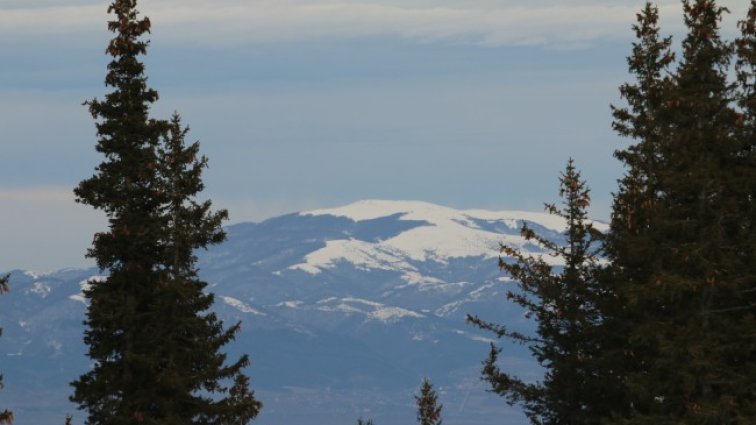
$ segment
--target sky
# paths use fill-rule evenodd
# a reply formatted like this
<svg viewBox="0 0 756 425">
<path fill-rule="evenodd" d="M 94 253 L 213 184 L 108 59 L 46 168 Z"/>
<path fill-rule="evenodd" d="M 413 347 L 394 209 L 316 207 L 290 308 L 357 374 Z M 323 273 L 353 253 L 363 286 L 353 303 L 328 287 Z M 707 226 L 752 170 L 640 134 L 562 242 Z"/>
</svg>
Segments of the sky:
<svg viewBox="0 0 756 425">
<path fill-rule="evenodd" d="M 644 1 L 600 0 L 140 0 L 138 8 L 153 24 L 148 55 L 144 58 L 151 87 L 161 94 L 151 112 L 159 119 L 178 111 L 210 161 L 203 197 L 230 211 L 231 223 L 260 220 L 285 213 L 341 205 L 363 199 L 422 200 L 456 208 L 542 210 L 542 203 L 558 201 L 558 175 L 572 156 L 593 190 L 592 216 L 606 220 L 622 168 L 611 153 L 629 143 L 612 133 L 610 105 L 622 105 L 617 86 L 630 79 L 625 62 L 633 41 L 631 27 Z M 111 35 L 106 30 L 108 0 L 0 0 L 0 271 L 19 269 L 46 271 L 94 264 L 84 256 L 95 232 L 106 229 L 105 215 L 75 202 L 72 190 L 102 160 L 94 150 L 96 139 L 93 120 L 81 102 L 106 94 L 104 49 Z M 659 0 L 663 31 L 680 41 L 684 33 L 679 0 Z M 749 2 L 732 0 L 719 2 L 731 11 L 722 28 L 732 38 Z"/>
</svg>

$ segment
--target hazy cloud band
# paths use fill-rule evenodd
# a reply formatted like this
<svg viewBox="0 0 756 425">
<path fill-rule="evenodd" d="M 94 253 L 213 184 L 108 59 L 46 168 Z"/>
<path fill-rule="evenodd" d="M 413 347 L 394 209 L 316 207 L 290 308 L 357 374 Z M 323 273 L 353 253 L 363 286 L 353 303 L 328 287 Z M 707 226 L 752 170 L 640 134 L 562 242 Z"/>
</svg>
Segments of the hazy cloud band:
<svg viewBox="0 0 756 425">
<path fill-rule="evenodd" d="M 406 0 L 402 1 L 266 0 L 234 1 L 156 0 L 142 4 L 141 10 L 157 24 L 156 29 L 161 39 L 174 43 L 226 45 L 304 40 L 316 38 L 347 38 L 371 36 L 396 36 L 418 41 L 439 41 L 497 46 L 508 45 L 550 45 L 556 47 L 568 47 L 605 39 L 629 37 L 635 14 L 642 5 L 640 1 L 597 2 L 593 1 L 442 1 Z M 35 37 L 103 31 L 107 2 L 80 1 L 77 5 L 60 6 L 50 1 L 28 0 L 23 3 L 11 3 L 0 7 L 0 33 L 5 37 L 14 36 Z M 660 6 L 666 32 L 675 32 L 681 30 L 680 5 L 679 1 L 663 1 Z M 727 1 L 721 3 L 733 11 L 732 21 L 741 17 L 745 11 L 745 2 Z M 734 30 L 734 24 L 727 23 L 728 31 Z"/>
</svg>

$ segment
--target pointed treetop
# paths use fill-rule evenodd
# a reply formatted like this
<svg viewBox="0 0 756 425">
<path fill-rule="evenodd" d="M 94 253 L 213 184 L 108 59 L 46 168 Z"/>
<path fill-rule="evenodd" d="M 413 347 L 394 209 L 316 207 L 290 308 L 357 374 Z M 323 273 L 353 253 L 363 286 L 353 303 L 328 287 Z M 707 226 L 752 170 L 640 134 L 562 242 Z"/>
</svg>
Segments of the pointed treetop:
<svg viewBox="0 0 756 425">
<path fill-rule="evenodd" d="M 432 384 L 428 378 L 424 378 L 421 385 L 420 394 L 415 396 L 415 399 L 418 409 L 417 415 L 418 425 L 441 425 L 442 423 L 441 412 L 444 405 L 438 404 L 438 398 Z"/>
</svg>

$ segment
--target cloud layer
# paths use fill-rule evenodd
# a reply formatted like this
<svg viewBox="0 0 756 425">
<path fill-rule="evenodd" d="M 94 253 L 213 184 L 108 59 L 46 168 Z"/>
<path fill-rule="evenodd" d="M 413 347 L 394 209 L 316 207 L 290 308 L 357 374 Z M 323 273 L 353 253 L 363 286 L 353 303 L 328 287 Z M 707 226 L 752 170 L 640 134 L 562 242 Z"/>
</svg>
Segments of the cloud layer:
<svg viewBox="0 0 756 425">
<path fill-rule="evenodd" d="M 557 47 L 577 46 L 601 40 L 628 37 L 635 14 L 642 5 L 642 1 L 536 0 L 495 1 L 491 0 L 452 1 L 448 0 L 228 0 L 152 0 L 139 8 L 156 23 L 159 36 L 174 43 L 223 45 L 308 40 L 315 38 L 342 38 L 392 36 L 419 41 L 438 41 L 498 46 L 507 45 L 545 45 Z M 57 34 L 88 33 L 103 30 L 107 2 L 87 0 L 62 4 L 51 0 L 27 0 L 23 2 L 12 1 L 0 7 L 0 34 L 42 37 Z M 659 1 L 665 29 L 670 33 L 681 30 L 680 3 L 675 0 Z M 743 15 L 747 5 L 741 1 L 728 0 L 719 3 L 732 9 L 732 17 L 726 26 L 734 30 L 734 20 Z"/>
</svg>

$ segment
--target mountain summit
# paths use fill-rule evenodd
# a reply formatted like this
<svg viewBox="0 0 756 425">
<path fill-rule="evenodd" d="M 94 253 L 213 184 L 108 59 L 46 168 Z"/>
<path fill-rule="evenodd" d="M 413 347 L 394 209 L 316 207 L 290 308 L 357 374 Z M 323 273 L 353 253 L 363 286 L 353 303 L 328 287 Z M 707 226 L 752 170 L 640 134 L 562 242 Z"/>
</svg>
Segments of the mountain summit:
<svg viewBox="0 0 756 425">
<path fill-rule="evenodd" d="M 358 223 L 376 223 L 379 230 L 379 220 L 394 224 L 397 231 L 394 235 L 390 227 L 386 227 L 382 238 L 363 240 L 354 237 L 329 241 L 327 246 L 308 255 L 305 263 L 293 266 L 315 274 L 337 261 L 342 260 L 368 268 L 395 269 L 397 264 L 406 260 L 410 261 L 447 263 L 449 259 L 471 257 L 496 258 L 501 241 L 523 247 L 524 241 L 518 235 L 524 220 L 551 233 L 562 231 L 567 224 L 560 218 L 546 214 L 515 211 L 457 210 L 424 202 L 368 200 L 337 208 L 310 211 L 301 214 L 307 216 L 324 216 L 343 217 Z M 410 282 L 416 278 L 410 265 L 405 276 Z"/>
</svg>

